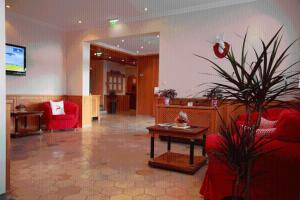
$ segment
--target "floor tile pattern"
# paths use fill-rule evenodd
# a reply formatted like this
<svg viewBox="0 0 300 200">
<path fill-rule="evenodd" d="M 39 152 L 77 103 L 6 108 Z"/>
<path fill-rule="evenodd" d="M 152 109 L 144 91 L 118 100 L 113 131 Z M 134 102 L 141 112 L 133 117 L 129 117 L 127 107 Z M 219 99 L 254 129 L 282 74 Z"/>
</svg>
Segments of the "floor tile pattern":
<svg viewBox="0 0 300 200">
<path fill-rule="evenodd" d="M 63 131 L 50 133 L 46 133 L 41 136 L 33 136 L 31 137 L 12 139 L 12 167 L 11 171 L 12 183 L 12 195 L 18 200 L 200 200 L 203 198 L 199 194 L 199 190 L 204 174 L 206 170 L 206 166 L 202 168 L 193 176 L 183 174 L 164 170 L 150 168 L 147 164 L 149 156 L 149 146 L 150 142 L 145 127 L 154 124 L 154 119 L 150 117 L 127 115 L 103 115 L 100 121 L 93 122 L 94 127 L 76 131 Z M 165 143 L 156 139 L 156 147 L 155 151 L 156 155 L 165 152 L 167 147 Z M 184 144 L 174 144 L 171 149 L 177 152 L 189 152 L 188 146 Z M 201 148 L 196 146 L 196 154 L 201 154 Z"/>
</svg>

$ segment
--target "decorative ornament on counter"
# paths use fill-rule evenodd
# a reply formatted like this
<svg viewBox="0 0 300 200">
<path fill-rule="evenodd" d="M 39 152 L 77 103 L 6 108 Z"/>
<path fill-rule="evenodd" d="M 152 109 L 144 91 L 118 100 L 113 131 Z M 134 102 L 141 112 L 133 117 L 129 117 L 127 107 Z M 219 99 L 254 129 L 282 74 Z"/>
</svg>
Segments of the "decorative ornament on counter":
<svg viewBox="0 0 300 200">
<path fill-rule="evenodd" d="M 179 113 L 175 120 L 177 128 L 178 127 L 187 127 L 188 122 L 189 122 L 187 113 L 186 113 L 182 111 L 180 112 Z"/>
<path fill-rule="evenodd" d="M 224 37 L 224 35 L 222 34 L 218 36 L 217 35 L 216 41 L 213 47 L 214 52 L 215 54 L 218 58 L 222 58 L 226 57 L 229 51 L 230 47 L 229 43 L 225 42 Z"/>
</svg>

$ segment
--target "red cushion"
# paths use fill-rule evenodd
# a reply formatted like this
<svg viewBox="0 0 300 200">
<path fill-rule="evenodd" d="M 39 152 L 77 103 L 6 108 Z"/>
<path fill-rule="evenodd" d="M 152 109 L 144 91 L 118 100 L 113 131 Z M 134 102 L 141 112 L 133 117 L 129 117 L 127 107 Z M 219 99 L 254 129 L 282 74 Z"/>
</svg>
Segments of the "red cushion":
<svg viewBox="0 0 300 200">
<path fill-rule="evenodd" d="M 295 111 L 293 112 L 287 112 L 283 114 L 282 115 L 276 127 L 276 131 L 274 133 L 274 137 L 275 137 L 280 140 L 294 142 L 300 142 L 300 113 Z"/>
<path fill-rule="evenodd" d="M 51 117 L 55 120 L 74 120 L 75 119 L 75 115 L 69 114 L 65 114 L 67 115 L 54 115 Z"/>
</svg>

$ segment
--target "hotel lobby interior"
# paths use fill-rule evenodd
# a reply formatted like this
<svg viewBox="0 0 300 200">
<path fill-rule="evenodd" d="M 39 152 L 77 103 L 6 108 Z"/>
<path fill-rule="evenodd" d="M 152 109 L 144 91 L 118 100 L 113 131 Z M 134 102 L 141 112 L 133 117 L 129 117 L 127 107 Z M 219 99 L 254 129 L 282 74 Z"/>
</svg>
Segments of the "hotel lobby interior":
<svg viewBox="0 0 300 200">
<path fill-rule="evenodd" d="M 38 0 L 0 0 L 0 114 L 0 196 L 0 200 L 300 200 L 300 40 L 300 0 L 294 0 Z"/>
</svg>

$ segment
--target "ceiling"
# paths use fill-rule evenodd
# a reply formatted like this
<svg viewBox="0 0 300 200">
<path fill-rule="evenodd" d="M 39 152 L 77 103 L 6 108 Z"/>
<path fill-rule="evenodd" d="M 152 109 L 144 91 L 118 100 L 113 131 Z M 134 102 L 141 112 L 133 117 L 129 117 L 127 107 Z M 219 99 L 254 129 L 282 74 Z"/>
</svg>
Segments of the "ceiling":
<svg viewBox="0 0 300 200">
<path fill-rule="evenodd" d="M 119 38 L 109 38 L 97 41 L 94 42 L 94 43 L 104 47 L 123 52 L 133 55 L 141 55 L 158 54 L 159 52 L 159 34 L 157 33 L 150 33 L 152 34 L 147 34 L 131 36 Z"/>
<path fill-rule="evenodd" d="M 102 26 L 108 24 L 107 20 L 113 18 L 119 18 L 121 22 L 127 22 L 147 19 L 196 11 L 201 10 L 218 7 L 255 1 L 256 0 L 6 0 L 6 4 L 11 6 L 7 11 L 12 12 L 44 22 L 63 30 L 77 29 L 81 29 L 89 27 Z M 77 23 L 80 19 L 82 23 Z M 147 12 L 144 8 L 148 8 Z"/>
</svg>

